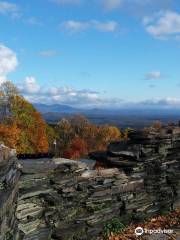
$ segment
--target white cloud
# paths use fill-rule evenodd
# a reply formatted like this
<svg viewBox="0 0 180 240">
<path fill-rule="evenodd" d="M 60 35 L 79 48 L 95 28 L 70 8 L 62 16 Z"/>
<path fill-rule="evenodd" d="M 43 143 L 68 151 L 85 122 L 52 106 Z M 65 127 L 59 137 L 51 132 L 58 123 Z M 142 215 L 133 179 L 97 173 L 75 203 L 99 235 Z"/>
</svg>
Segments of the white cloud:
<svg viewBox="0 0 180 240">
<path fill-rule="evenodd" d="M 33 76 L 28 76 L 30 77 L 26 77 L 25 80 L 24 80 L 22 85 L 18 86 L 19 90 L 24 94 L 36 94 L 40 92 L 40 87 L 36 80 Z"/>
<path fill-rule="evenodd" d="M 34 77 L 31 76 L 26 78 L 23 83 L 18 87 L 20 91 L 30 102 L 34 103 L 57 104 L 63 104 L 72 106 L 76 107 L 91 108 L 95 107 L 104 108 L 117 109 L 124 108 L 129 109 L 127 108 L 142 109 L 169 109 L 180 108 L 180 98 L 167 97 L 165 98 L 154 98 L 141 101 L 125 101 L 119 98 L 107 98 L 102 96 L 100 92 L 98 92 L 88 89 L 83 89 L 79 90 L 68 86 L 60 87 L 55 87 L 45 88 L 40 86 Z M 154 85 L 150 86 L 154 88 Z"/>
<path fill-rule="evenodd" d="M 148 107 L 154 108 L 152 107 L 165 108 L 169 108 L 178 107 L 179 109 L 180 105 L 180 98 L 176 98 L 169 97 L 165 98 L 156 98 L 143 101 L 138 103 L 140 107 L 141 106 Z"/>
<path fill-rule="evenodd" d="M 87 21 L 81 21 L 69 20 L 60 24 L 60 29 L 64 29 L 66 31 L 70 33 L 77 33 L 82 32 L 89 29 L 94 30 L 96 30 L 102 32 L 114 32 L 118 29 L 119 25 L 116 21 L 103 21 L 105 22 L 93 20 Z"/>
<path fill-rule="evenodd" d="M 57 55 L 57 51 L 53 50 L 47 50 L 39 52 L 39 55 L 43 57 L 53 57 Z"/>
<path fill-rule="evenodd" d="M 17 4 L 4 1 L 0 1 L 0 14 L 3 15 L 9 15 L 13 17 L 19 17 L 20 15 L 20 9 L 18 5 Z"/>
<path fill-rule="evenodd" d="M 160 71 L 152 71 L 154 72 L 150 72 L 146 74 L 145 79 L 150 80 L 155 80 L 163 78 L 162 77 L 162 75 Z"/>
<path fill-rule="evenodd" d="M 1 83 L 6 80 L 7 75 L 11 72 L 15 70 L 18 64 L 18 61 L 15 53 L 10 49 L 2 44 L 0 44 L 0 83 Z"/>
<path fill-rule="evenodd" d="M 131 109 L 152 110 L 159 109 L 157 110 L 164 109 L 172 109 L 172 110 L 176 109 L 180 109 L 180 98 L 167 97 L 161 98 L 153 98 L 147 99 L 140 101 L 123 101 L 119 102 L 119 104 L 114 107 L 118 106 L 118 108 Z M 153 86 L 152 86 L 153 88 L 155 87 Z"/>
<path fill-rule="evenodd" d="M 150 17 L 145 17 L 144 19 L 144 23 L 146 31 L 153 36 L 157 38 L 167 39 L 173 37 L 171 38 L 176 38 L 180 37 L 180 13 L 179 13 L 172 11 L 160 11 L 160 12 Z"/>
<path fill-rule="evenodd" d="M 55 87 L 51 88 L 45 92 L 44 93 L 48 98 L 50 102 L 57 103 L 75 105 L 83 105 L 96 104 L 101 100 L 99 96 L 99 93 L 88 89 L 78 90 L 68 86 L 63 86 L 65 87 Z"/>
<path fill-rule="evenodd" d="M 64 104 L 79 107 L 108 106 L 113 106 L 120 103 L 121 99 L 112 98 L 106 99 L 108 98 L 103 98 L 99 92 L 93 91 L 89 89 L 83 89 L 79 90 L 68 86 L 56 87 L 45 88 L 40 86 L 34 77 L 30 76 L 32 77 L 26 77 L 22 84 L 19 85 L 18 88 L 21 94 L 23 94 L 26 99 L 33 103 L 57 104 Z"/>
</svg>

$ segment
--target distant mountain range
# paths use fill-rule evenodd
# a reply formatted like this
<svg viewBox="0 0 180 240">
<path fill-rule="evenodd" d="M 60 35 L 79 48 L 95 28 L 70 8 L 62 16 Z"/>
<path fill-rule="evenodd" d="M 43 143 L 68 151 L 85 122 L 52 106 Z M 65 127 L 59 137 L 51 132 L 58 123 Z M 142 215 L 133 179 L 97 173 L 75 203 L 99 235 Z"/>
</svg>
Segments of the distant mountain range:
<svg viewBox="0 0 180 240">
<path fill-rule="evenodd" d="M 129 108 L 121 108 L 117 109 L 109 108 L 103 109 L 105 108 L 93 108 L 89 109 L 72 107 L 68 105 L 54 104 L 50 105 L 39 103 L 34 103 L 33 105 L 37 110 L 43 114 L 48 113 L 64 113 L 69 114 L 78 113 L 87 114 L 85 113 L 92 114 L 113 114 L 111 115 L 118 114 L 138 115 L 152 115 L 150 116 L 158 115 L 162 115 L 180 114 L 180 109 L 175 109 L 171 108 L 166 109 L 160 108 L 138 108 L 140 107 L 133 108 L 127 107 Z"/>
<path fill-rule="evenodd" d="M 79 112 L 80 110 L 76 108 L 71 107 L 67 105 L 61 105 L 57 104 L 49 105 L 39 103 L 35 103 L 33 104 L 34 106 L 39 112 L 44 113 L 52 112 L 63 113 L 72 113 Z"/>
<path fill-rule="evenodd" d="M 52 124 L 56 123 L 64 117 L 68 117 L 68 116 L 76 114 L 80 114 L 84 115 L 92 122 L 96 124 L 109 124 L 117 126 L 122 129 L 129 127 L 136 128 L 140 128 L 151 125 L 154 122 L 158 120 L 166 124 L 170 122 L 176 122 L 180 120 L 180 110 L 174 109 L 143 109 L 137 108 L 139 109 L 131 108 L 133 109 L 128 108 L 124 109 L 97 109 L 99 108 L 85 109 L 77 108 L 66 105 L 62 105 L 58 104 L 49 105 L 38 103 L 32 105 L 41 113 L 43 117 L 47 122 Z"/>
<path fill-rule="evenodd" d="M 81 108 L 78 108 L 72 107 L 68 105 L 54 104 L 50 105 L 39 103 L 35 103 L 33 104 L 36 109 L 43 114 L 46 113 L 51 113 L 49 112 L 58 113 L 65 113 L 69 114 L 74 113 L 98 113 L 96 114 L 102 113 L 100 114 L 105 113 L 106 115 L 107 111 L 109 113 L 114 113 L 120 110 L 109 109 L 93 108 L 89 109 Z M 125 109 L 124 111 L 126 111 Z"/>
</svg>

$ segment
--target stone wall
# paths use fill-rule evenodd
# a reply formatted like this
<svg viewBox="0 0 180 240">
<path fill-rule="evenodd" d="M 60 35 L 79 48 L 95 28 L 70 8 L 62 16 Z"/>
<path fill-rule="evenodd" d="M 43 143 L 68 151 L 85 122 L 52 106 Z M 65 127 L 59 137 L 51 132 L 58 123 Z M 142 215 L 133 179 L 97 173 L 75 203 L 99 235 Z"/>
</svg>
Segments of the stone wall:
<svg viewBox="0 0 180 240">
<path fill-rule="evenodd" d="M 179 201 L 179 197 L 178 193 L 179 189 L 179 172 L 177 172 L 177 163 L 172 162 L 159 166 L 150 161 L 144 166 L 135 167 L 132 173 L 128 176 L 122 171 L 116 168 L 97 170 L 88 170 L 86 165 L 74 161 L 58 159 L 54 159 L 52 163 L 45 160 L 40 160 L 35 165 L 33 160 L 20 162 L 23 166 L 23 174 L 20 181 L 19 192 L 19 198 L 17 212 L 17 216 L 19 223 L 19 228 L 22 234 L 22 239 L 49 239 L 70 240 L 75 239 L 80 240 L 97 239 L 102 230 L 104 224 L 109 220 L 116 216 L 121 218 L 123 223 L 127 223 L 130 221 L 141 221 L 154 215 L 178 207 Z"/>
<path fill-rule="evenodd" d="M 123 223 L 127 223 L 131 221 L 141 221 L 154 215 L 180 207 L 180 132 L 180 128 L 176 127 L 171 128 L 169 127 L 160 131 L 142 132 L 133 132 L 127 142 L 111 143 L 106 153 L 105 152 L 102 156 L 98 155 L 99 160 L 105 161 L 116 167 L 98 170 L 89 170 L 87 165 L 80 162 L 63 159 L 51 159 L 25 160 L 19 161 L 18 166 L 14 157 L 6 156 L 6 170 L 2 170 L 2 182 L 8 182 L 10 186 L 2 189 L 3 193 L 7 193 L 6 188 L 9 189 L 8 197 L 4 198 L 3 204 L 1 204 L 1 239 L 32 240 L 46 240 L 50 239 L 67 240 L 80 240 L 97 239 L 102 230 L 104 224 L 115 216 L 120 217 Z M 18 182 L 19 172 L 19 168 L 21 172 L 21 176 Z M 13 235 L 7 235 L 8 229 Z"/>
<path fill-rule="evenodd" d="M 17 205 L 18 183 L 19 178 L 20 174 L 18 167 L 15 150 L 11 150 L 3 145 L 1 143 L 0 148 L 0 240 L 8 239 L 15 234 L 14 229 L 16 232 L 17 226 L 17 220 L 15 216 L 15 213 Z"/>
<path fill-rule="evenodd" d="M 143 179 L 130 181 L 125 174 L 117 169 L 109 169 L 97 171 L 92 170 L 88 170 L 86 165 L 74 161 L 58 159 L 54 159 L 52 163 L 45 160 L 40 160 L 35 165 L 33 160 L 21 162 L 23 166 L 23 174 L 20 181 L 19 192 L 19 198 L 17 212 L 17 216 L 19 223 L 19 228 L 26 237 L 21 239 L 49 239 L 50 235 L 54 239 L 97 239 L 97 235 L 102 231 L 102 227 L 105 222 L 113 217 L 124 213 L 124 211 L 132 209 L 129 205 L 134 205 L 134 201 L 146 194 L 143 190 Z M 125 202 L 128 202 L 128 207 L 123 206 Z M 132 194 L 136 191 L 137 197 Z"/>
</svg>

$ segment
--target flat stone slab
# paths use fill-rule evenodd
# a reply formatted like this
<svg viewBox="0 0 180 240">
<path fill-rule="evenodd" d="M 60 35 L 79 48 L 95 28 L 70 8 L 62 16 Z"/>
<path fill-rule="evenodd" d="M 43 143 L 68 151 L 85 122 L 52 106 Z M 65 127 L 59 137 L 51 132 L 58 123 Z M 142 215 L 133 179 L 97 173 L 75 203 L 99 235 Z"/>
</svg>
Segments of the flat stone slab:
<svg viewBox="0 0 180 240">
<path fill-rule="evenodd" d="M 22 167 L 21 169 L 22 173 L 28 174 L 41 173 L 49 172 L 54 170 L 55 169 L 55 165 L 51 160 L 47 159 L 37 159 L 31 160 L 33 159 L 29 159 L 27 160 L 21 160 L 19 161 Z"/>
</svg>

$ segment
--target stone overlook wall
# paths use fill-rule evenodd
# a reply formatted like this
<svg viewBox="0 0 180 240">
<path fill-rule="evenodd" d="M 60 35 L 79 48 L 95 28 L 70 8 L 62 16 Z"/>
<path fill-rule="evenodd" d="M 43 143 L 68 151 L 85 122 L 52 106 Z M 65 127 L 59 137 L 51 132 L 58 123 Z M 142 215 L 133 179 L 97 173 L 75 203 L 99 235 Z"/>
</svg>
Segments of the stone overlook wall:
<svg viewBox="0 0 180 240">
<path fill-rule="evenodd" d="M 20 176 L 20 172 L 18 171 L 18 167 L 16 159 L 16 154 L 15 150 L 11 150 L 1 144 L 0 147 L 0 240 L 9 239 L 11 234 L 14 230 L 15 229 L 17 229 L 17 220 L 15 216 L 16 209 L 17 205 L 18 183 L 19 178 Z"/>
<path fill-rule="evenodd" d="M 4 163 L 4 168 L 0 168 L 3 186 L 0 197 L 1 203 L 0 209 L 1 215 L 1 220 L 0 224 L 2 240 L 46 240 L 50 239 L 67 240 L 82 240 L 97 239 L 105 222 L 116 216 L 121 218 L 122 222 L 127 223 L 130 221 L 141 221 L 156 214 L 176 208 L 180 208 L 180 127 L 172 127 L 164 128 L 160 131 L 153 130 L 150 132 L 132 132 L 129 142 L 123 143 L 111 143 L 106 153 L 96 156 L 99 160 L 108 161 L 117 168 L 94 170 L 89 170 L 87 165 L 80 162 L 62 159 L 51 159 L 25 160 L 21 161 L 17 164 L 14 156 L 1 157 L 0 163 Z M 21 176 L 18 182 L 19 174 L 21 170 Z M 8 196 L 4 197 L 8 191 Z"/>
</svg>

